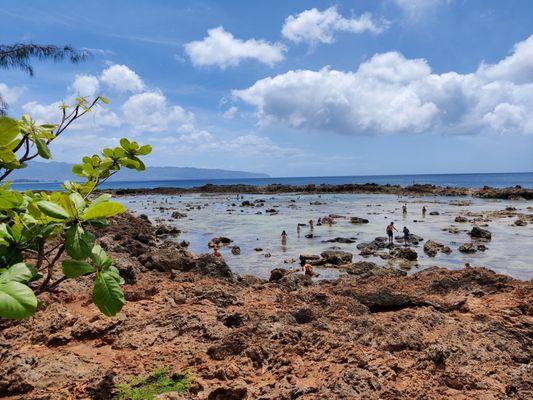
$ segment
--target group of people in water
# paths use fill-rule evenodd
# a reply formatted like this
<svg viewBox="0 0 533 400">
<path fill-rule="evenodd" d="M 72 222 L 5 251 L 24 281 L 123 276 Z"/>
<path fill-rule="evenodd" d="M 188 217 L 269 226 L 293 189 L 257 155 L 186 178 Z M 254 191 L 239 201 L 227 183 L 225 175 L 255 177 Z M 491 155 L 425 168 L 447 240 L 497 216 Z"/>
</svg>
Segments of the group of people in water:
<svg viewBox="0 0 533 400">
<path fill-rule="evenodd" d="M 386 231 L 389 247 L 393 247 L 394 231 L 399 232 L 393 222 L 391 222 L 386 226 Z M 326 224 L 332 225 L 334 221 L 332 217 L 329 216 L 325 217 L 318 217 L 316 225 L 318 226 Z M 404 245 L 407 246 L 411 240 L 411 235 L 409 230 L 405 225 L 402 229 Z M 319 276 L 313 270 L 313 266 L 307 263 L 302 266 L 304 274 L 310 276 Z M 287 246 L 288 236 L 286 230 L 283 230 L 280 236 L 282 246 Z M 222 256 L 217 245 L 213 248 L 215 257 L 222 258 Z M 315 224 L 312 219 L 308 221 L 309 230 L 313 231 Z M 407 212 L 407 206 L 405 203 L 402 207 L 402 213 L 405 218 Z M 299 223 L 297 225 L 298 238 L 301 232 L 301 227 L 306 225 Z M 422 216 L 425 217 L 427 210 L 424 205 L 422 208 Z"/>
</svg>

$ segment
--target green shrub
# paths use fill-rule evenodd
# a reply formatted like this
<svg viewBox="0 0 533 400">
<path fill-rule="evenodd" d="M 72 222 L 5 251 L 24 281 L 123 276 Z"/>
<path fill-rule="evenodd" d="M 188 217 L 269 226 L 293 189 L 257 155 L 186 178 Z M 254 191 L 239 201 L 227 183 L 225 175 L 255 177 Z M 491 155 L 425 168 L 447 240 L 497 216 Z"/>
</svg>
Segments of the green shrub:
<svg viewBox="0 0 533 400">
<path fill-rule="evenodd" d="M 141 146 L 124 138 L 120 140 L 120 146 L 104 149 L 101 154 L 83 158 L 82 162 L 71 169 L 80 178 L 80 182 L 68 181 L 63 184 L 64 190 L 49 193 L 21 192 L 11 189 L 9 182 L 3 182 L 13 170 L 25 167 L 29 161 L 37 157 L 51 159 L 49 144 L 65 131 L 70 124 L 88 112 L 99 103 L 108 103 L 107 99 L 99 97 L 90 103 L 84 98 L 79 98 L 73 107 L 62 105 L 62 120 L 58 125 L 46 124 L 39 125 L 29 116 L 24 114 L 20 120 L 0 116 L 0 318 L 21 319 L 34 315 L 37 307 L 37 294 L 53 289 L 65 280 L 90 275 L 93 279 L 93 302 L 106 316 L 113 316 L 121 310 L 125 302 L 121 288 L 122 280 L 111 259 L 99 245 L 95 244 L 95 238 L 89 228 L 105 226 L 108 218 L 126 211 L 124 205 L 111 201 L 110 194 L 93 195 L 99 185 L 115 174 L 123 167 L 141 171 L 146 168 L 140 158 L 152 152 L 149 145 Z M 65 254 L 69 257 L 61 262 L 63 276 L 52 282 L 53 272 L 58 260 Z M 35 259 L 34 264 L 27 263 L 27 259 Z"/>
<path fill-rule="evenodd" d="M 117 385 L 118 393 L 115 398 L 117 400 L 149 400 L 154 399 L 156 395 L 172 392 L 187 392 L 194 378 L 187 370 L 179 374 L 172 374 L 169 367 L 154 369 L 150 375 L 146 377 L 136 378 L 125 384 L 121 384 Z"/>
</svg>

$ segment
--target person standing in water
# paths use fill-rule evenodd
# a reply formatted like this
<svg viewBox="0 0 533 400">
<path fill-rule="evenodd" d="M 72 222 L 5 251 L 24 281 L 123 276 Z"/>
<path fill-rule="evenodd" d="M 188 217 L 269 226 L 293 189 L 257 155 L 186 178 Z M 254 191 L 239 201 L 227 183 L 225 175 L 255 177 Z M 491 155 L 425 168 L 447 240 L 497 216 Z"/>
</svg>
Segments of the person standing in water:
<svg viewBox="0 0 533 400">
<path fill-rule="evenodd" d="M 288 236 L 285 230 L 283 230 L 281 234 L 281 244 L 285 246 L 287 244 L 287 240 Z"/>
<path fill-rule="evenodd" d="M 425 206 L 423 206 L 422 211 L 422 216 L 425 217 L 426 215 L 426 211 L 427 211 Z"/>
<path fill-rule="evenodd" d="M 407 207 L 405 203 L 402 207 L 402 211 L 404 215 L 407 214 Z"/>
<path fill-rule="evenodd" d="M 404 245 L 407 246 L 410 241 L 410 233 L 409 229 L 405 226 L 403 227 L 404 241 Z"/>
<path fill-rule="evenodd" d="M 300 230 L 301 232 L 300 224 L 297 224 L 297 232 L 298 238 L 300 235 Z"/>
<path fill-rule="evenodd" d="M 315 229 L 314 228 L 314 224 L 313 220 L 309 220 L 309 225 L 311 230 Z"/>
<path fill-rule="evenodd" d="M 387 226 L 386 231 L 388 238 L 388 242 L 389 246 L 392 246 L 393 244 L 393 232 L 394 230 L 398 231 L 397 230 L 394 226 L 394 222 L 392 222 Z"/>
</svg>

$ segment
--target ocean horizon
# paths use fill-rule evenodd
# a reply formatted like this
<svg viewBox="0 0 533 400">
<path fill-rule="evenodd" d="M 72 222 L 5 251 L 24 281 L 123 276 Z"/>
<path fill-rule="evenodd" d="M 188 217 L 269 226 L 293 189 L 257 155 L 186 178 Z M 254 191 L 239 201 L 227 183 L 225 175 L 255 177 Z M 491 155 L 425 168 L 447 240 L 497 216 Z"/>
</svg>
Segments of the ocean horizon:
<svg viewBox="0 0 533 400">
<path fill-rule="evenodd" d="M 445 187 L 456 187 L 479 188 L 486 186 L 497 188 L 520 186 L 524 188 L 533 188 L 533 172 L 516 172 L 512 173 L 468 173 L 446 174 L 415 174 L 381 175 L 326 176 L 302 177 L 237 178 L 231 179 L 204 179 L 116 181 L 106 182 L 101 185 L 100 189 L 148 189 L 165 187 L 170 188 L 182 188 L 186 189 L 203 186 L 207 184 L 226 185 L 244 184 L 255 186 L 264 186 L 274 184 L 294 185 L 321 184 L 339 185 L 344 184 L 358 184 L 373 183 L 382 185 L 387 184 L 405 186 L 416 184 L 430 184 Z M 12 187 L 21 190 L 56 190 L 61 188 L 61 182 L 13 182 Z"/>
</svg>

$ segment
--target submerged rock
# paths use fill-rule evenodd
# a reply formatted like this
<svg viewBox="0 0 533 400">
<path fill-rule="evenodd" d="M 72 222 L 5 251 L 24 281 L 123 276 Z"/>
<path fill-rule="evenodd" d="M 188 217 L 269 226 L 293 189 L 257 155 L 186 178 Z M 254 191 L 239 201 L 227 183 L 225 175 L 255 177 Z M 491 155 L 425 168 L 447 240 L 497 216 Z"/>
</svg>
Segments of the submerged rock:
<svg viewBox="0 0 533 400">
<path fill-rule="evenodd" d="M 395 247 L 390 253 L 392 257 L 405 259 L 411 261 L 416 261 L 418 257 L 418 255 L 416 251 L 408 247 Z"/>
<path fill-rule="evenodd" d="M 486 229 L 481 228 L 476 226 L 475 225 L 469 233 L 469 235 L 473 238 L 483 239 L 487 240 L 491 240 L 491 232 Z"/>
<path fill-rule="evenodd" d="M 449 247 L 437 242 L 430 240 L 428 240 L 424 245 L 424 252 L 430 256 L 430 257 L 434 257 L 436 255 L 438 251 L 448 254 L 452 251 Z"/>
<path fill-rule="evenodd" d="M 462 245 L 461 245 L 458 250 L 461 252 L 466 253 L 475 253 L 477 250 L 476 246 L 472 243 L 466 243 Z"/>
<path fill-rule="evenodd" d="M 353 254 L 345 251 L 337 250 L 328 250 L 321 253 L 321 256 L 324 260 L 326 264 L 330 264 L 337 265 L 346 264 L 352 262 Z"/>
<path fill-rule="evenodd" d="M 187 217 L 187 214 L 179 212 L 180 211 L 174 211 L 171 215 L 171 217 L 175 219 L 179 219 Z"/>
<path fill-rule="evenodd" d="M 364 218 L 358 217 L 350 217 L 350 222 L 354 224 L 365 224 L 369 223 L 369 220 Z"/>
<path fill-rule="evenodd" d="M 323 241 L 323 242 L 328 243 L 343 243 L 348 244 L 355 243 L 356 241 L 356 240 L 352 238 L 337 237 L 332 239 L 331 239 Z"/>
</svg>

